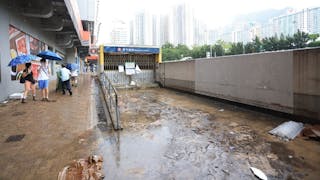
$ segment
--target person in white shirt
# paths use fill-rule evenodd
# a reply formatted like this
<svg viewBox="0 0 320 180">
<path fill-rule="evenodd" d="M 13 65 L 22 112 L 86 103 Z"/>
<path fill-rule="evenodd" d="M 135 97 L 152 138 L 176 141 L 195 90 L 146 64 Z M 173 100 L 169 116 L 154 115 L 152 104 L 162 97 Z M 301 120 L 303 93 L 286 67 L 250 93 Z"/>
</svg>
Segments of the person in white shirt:
<svg viewBox="0 0 320 180">
<path fill-rule="evenodd" d="M 41 58 L 40 63 L 41 64 L 38 70 L 38 86 L 42 93 L 42 101 L 49 101 L 48 94 L 49 96 L 49 81 L 50 69 L 45 59 L 42 59 Z"/>
<path fill-rule="evenodd" d="M 60 71 L 61 73 L 62 88 L 63 94 L 65 94 L 65 90 L 66 88 L 69 92 L 70 96 L 72 96 L 72 93 L 70 83 L 70 77 L 71 73 L 69 69 L 66 68 L 64 64 L 62 64 L 61 67 L 62 67 Z"/>
</svg>

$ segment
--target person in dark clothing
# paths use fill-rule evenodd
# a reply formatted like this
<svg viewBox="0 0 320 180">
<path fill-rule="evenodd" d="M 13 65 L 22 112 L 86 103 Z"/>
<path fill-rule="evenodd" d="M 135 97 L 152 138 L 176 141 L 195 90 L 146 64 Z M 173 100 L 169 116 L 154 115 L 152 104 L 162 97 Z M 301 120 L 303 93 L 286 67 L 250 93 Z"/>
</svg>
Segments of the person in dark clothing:
<svg viewBox="0 0 320 180">
<path fill-rule="evenodd" d="M 23 94 L 23 96 L 21 102 L 24 103 L 25 103 L 26 98 L 29 91 L 32 90 L 33 95 L 33 99 L 35 102 L 36 90 L 35 85 L 36 81 L 34 80 L 32 71 L 31 70 L 31 63 L 26 63 L 26 67 L 23 71 L 22 78 L 24 78 L 25 82 L 24 81 L 25 90 Z"/>
</svg>

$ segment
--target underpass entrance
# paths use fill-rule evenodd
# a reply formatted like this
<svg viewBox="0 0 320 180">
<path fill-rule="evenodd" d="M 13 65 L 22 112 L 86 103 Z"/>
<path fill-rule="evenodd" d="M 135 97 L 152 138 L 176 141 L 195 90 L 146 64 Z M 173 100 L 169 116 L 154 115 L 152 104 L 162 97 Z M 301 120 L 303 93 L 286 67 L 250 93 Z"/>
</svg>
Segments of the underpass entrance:
<svg viewBox="0 0 320 180">
<path fill-rule="evenodd" d="M 157 47 L 148 47 L 116 46 L 104 46 L 104 71 L 109 79 L 111 80 L 112 84 L 119 87 L 120 86 L 134 85 L 137 86 L 143 86 L 155 83 L 155 74 L 156 66 L 161 60 L 160 49 Z"/>
</svg>

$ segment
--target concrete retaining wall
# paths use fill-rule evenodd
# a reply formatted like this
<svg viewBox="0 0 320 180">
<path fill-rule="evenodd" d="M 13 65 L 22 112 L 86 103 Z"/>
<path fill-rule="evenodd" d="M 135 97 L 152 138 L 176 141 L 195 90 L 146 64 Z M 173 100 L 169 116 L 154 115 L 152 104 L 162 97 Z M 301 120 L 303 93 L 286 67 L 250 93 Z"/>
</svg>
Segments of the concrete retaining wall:
<svg viewBox="0 0 320 180">
<path fill-rule="evenodd" d="M 313 118 L 320 119 L 320 47 L 313 49 L 305 49 L 290 51 L 270 52 L 255 54 L 220 57 L 209 59 L 202 59 L 187 61 L 168 62 L 160 64 L 157 72 L 158 80 L 163 86 L 182 90 L 219 98 L 279 111 Z"/>
<path fill-rule="evenodd" d="M 316 49 L 304 50 L 298 51 L 294 51 L 293 54 L 293 100 L 294 114 L 304 115 L 310 117 L 314 117 L 320 120 L 320 48 Z"/>
<path fill-rule="evenodd" d="M 174 62 L 164 63 L 160 64 L 159 69 L 159 73 L 158 73 L 161 84 L 165 86 L 187 91 L 194 92 L 195 88 L 195 61 L 181 61 L 179 62 Z"/>
</svg>

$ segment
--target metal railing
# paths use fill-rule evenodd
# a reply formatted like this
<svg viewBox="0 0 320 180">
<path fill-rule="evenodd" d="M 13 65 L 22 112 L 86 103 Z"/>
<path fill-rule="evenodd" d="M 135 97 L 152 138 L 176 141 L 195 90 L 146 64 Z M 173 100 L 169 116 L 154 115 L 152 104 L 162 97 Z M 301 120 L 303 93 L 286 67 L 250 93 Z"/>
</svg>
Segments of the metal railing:
<svg viewBox="0 0 320 180">
<path fill-rule="evenodd" d="M 104 99 L 106 103 L 113 126 L 115 130 L 120 130 L 122 129 L 120 123 L 120 115 L 118 101 L 118 95 L 117 91 L 112 84 L 110 80 L 105 73 L 101 73 L 100 78 Z"/>
</svg>

